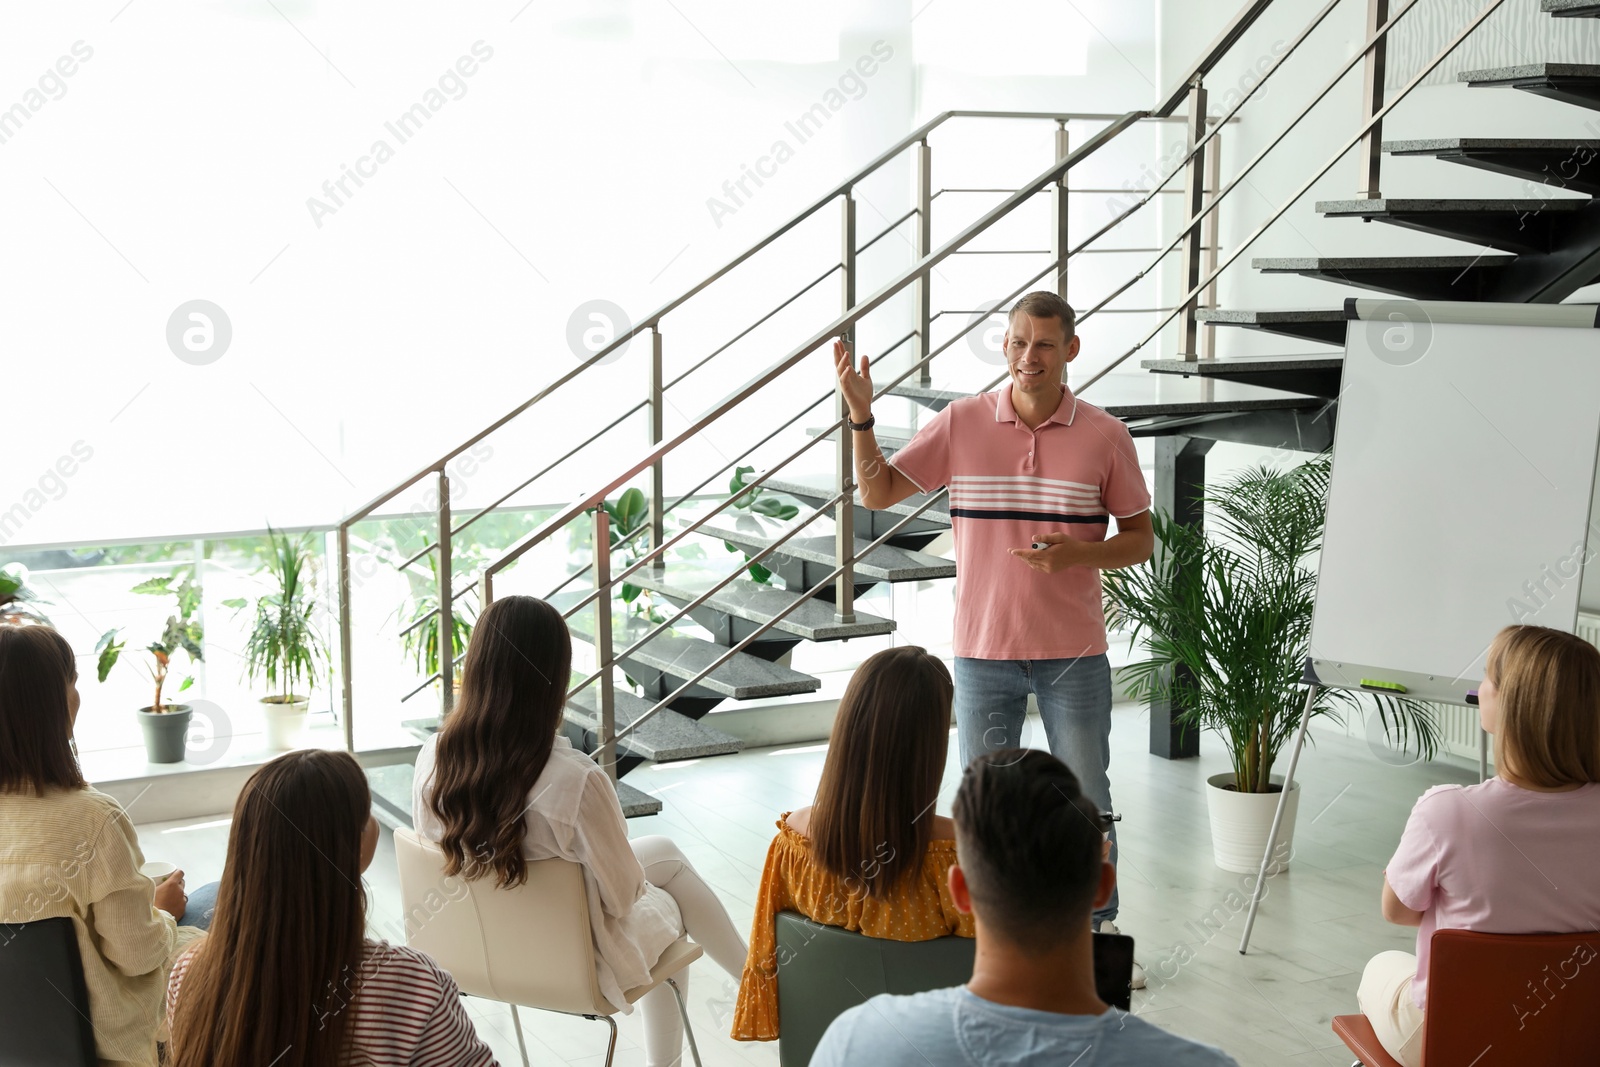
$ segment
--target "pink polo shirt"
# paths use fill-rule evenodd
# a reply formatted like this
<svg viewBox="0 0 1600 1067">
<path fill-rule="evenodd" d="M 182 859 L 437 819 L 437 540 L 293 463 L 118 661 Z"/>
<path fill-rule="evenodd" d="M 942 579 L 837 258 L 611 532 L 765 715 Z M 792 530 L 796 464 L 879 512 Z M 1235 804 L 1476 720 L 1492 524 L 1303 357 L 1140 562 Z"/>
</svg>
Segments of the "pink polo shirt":
<svg viewBox="0 0 1600 1067">
<path fill-rule="evenodd" d="M 1437 929 L 1461 929 L 1495 933 L 1574 933 L 1600 930 L 1600 790 L 1600 784 L 1590 783 L 1572 791 L 1555 793 L 1526 790 L 1496 777 L 1471 786 L 1446 785 L 1429 788 L 1414 806 L 1396 852 L 1384 874 L 1402 904 L 1423 914 L 1416 941 L 1417 973 L 1411 989 L 1416 1006 L 1425 1007 L 1431 939 Z"/>
<path fill-rule="evenodd" d="M 1078 540 L 1105 541 L 1111 517 L 1126 518 L 1149 510 L 1150 498 L 1127 426 L 1103 410 L 1079 400 L 1062 384 L 1062 402 L 1054 414 L 1033 431 L 1016 417 L 1009 382 L 996 391 L 955 401 L 934 417 L 889 462 L 926 493 L 949 485 L 957 568 L 954 651 L 957 657 L 1012 660 L 1072 658 L 1103 653 L 1107 647 L 1099 570 L 1077 566 L 1049 575 L 1034 570 L 1008 550 L 1028 547 L 1038 534 L 1065 532 Z"/>
</svg>

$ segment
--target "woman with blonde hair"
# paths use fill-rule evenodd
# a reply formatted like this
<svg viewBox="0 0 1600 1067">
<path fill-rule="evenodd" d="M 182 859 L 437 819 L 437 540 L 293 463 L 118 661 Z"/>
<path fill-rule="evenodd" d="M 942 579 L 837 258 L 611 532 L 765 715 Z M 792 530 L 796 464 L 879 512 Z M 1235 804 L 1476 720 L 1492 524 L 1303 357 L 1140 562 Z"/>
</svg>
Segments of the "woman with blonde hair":
<svg viewBox="0 0 1600 1067">
<path fill-rule="evenodd" d="M 956 908 L 948 886 L 948 870 L 957 858 L 953 822 L 933 813 L 946 763 L 951 725 L 952 679 L 944 663 L 919 646 L 903 646 L 874 654 L 856 670 L 838 707 L 814 804 L 782 815 L 765 862 L 731 1036 L 739 1040 L 772 1040 L 778 1037 L 776 915 L 781 910 L 796 910 L 814 921 L 875 937 L 911 942 L 951 935 L 974 937 L 973 919 Z"/>
<path fill-rule="evenodd" d="M 1385 871 L 1381 908 L 1388 922 L 1418 927 L 1416 953 L 1385 951 L 1368 962 L 1357 999 L 1384 1047 L 1406 1067 L 1420 1067 L 1431 937 L 1439 929 L 1461 929 L 1500 933 L 1568 933 L 1600 930 L 1600 851 L 1592 847 L 1600 820 L 1600 651 L 1576 636 L 1543 627 L 1520 625 L 1503 629 L 1491 645 L 1479 694 L 1480 723 L 1494 738 L 1495 776 L 1478 785 L 1433 786 L 1415 804 L 1396 852 Z"/>
</svg>

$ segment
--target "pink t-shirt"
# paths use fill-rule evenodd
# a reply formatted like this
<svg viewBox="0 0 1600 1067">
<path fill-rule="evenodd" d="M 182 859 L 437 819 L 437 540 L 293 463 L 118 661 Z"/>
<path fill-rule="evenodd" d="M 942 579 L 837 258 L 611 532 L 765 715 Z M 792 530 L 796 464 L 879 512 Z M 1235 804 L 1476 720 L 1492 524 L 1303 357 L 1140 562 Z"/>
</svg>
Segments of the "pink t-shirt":
<svg viewBox="0 0 1600 1067">
<path fill-rule="evenodd" d="M 1016 417 L 1009 382 L 997 391 L 955 401 L 934 417 L 889 462 L 926 493 L 948 485 L 957 567 L 954 650 L 957 657 L 1013 660 L 1072 658 L 1103 653 L 1107 647 L 1099 570 L 1076 566 L 1047 576 L 1008 553 L 1011 548 L 1028 548 L 1036 534 L 1066 532 L 1077 540 L 1105 541 L 1110 519 L 1134 516 L 1149 510 L 1150 497 L 1129 431 L 1119 419 L 1074 397 L 1064 384 L 1058 411 L 1033 431 Z"/>
<path fill-rule="evenodd" d="M 1494 933 L 1575 933 L 1600 929 L 1600 784 L 1590 783 L 1570 792 L 1552 793 L 1527 790 L 1495 777 L 1479 785 L 1431 787 L 1415 804 L 1395 854 L 1385 870 L 1386 879 L 1403 905 L 1424 913 L 1417 937 L 1418 968 L 1412 991 L 1417 1007 L 1425 1007 L 1431 938 L 1437 929 L 1463 929 Z"/>
</svg>

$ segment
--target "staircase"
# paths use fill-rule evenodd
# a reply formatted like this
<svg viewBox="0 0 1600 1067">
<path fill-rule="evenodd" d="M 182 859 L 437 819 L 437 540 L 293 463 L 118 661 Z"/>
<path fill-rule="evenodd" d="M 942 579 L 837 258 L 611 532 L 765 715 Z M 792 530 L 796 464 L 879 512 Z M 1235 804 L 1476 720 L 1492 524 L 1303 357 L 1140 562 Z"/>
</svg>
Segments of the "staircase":
<svg viewBox="0 0 1600 1067">
<path fill-rule="evenodd" d="M 705 281 L 665 305 L 467 442 L 350 518 L 340 527 L 346 731 L 356 713 L 349 656 L 351 601 L 349 531 L 399 494 L 431 478 L 439 485 L 438 540 L 402 566 L 436 552 L 445 623 L 465 596 L 485 605 L 501 589 L 536 592 L 560 608 L 595 669 L 575 673 L 566 713 L 566 736 L 608 766 L 629 816 L 659 812 L 661 802 L 619 780 L 641 763 L 705 758 L 739 751 L 743 744 L 707 717 L 738 702 L 815 694 L 822 680 L 792 666 L 793 652 L 811 644 L 892 635 L 896 621 L 859 609 L 856 601 L 882 586 L 952 580 L 955 564 L 936 551 L 951 525 L 944 493 L 919 495 L 883 511 L 865 510 L 853 490 L 850 446 L 832 390 L 797 394 L 790 371 L 827 358 L 821 350 L 904 292 L 915 299 L 915 329 L 873 358 L 880 393 L 930 412 L 994 386 L 937 359 L 984 319 L 936 343 L 936 322 L 972 305 L 935 308 L 935 270 L 954 254 L 1007 251 L 1022 262 L 1011 297 L 1042 285 L 1065 293 L 1070 267 L 1084 251 L 1134 251 L 1101 240 L 1180 179 L 1191 215 L 1152 263 L 1080 314 L 1080 322 L 1124 309 L 1160 317 L 1139 343 L 1073 389 L 1126 423 L 1134 437 L 1157 438 L 1156 505 L 1192 516 L 1209 443 L 1227 441 L 1318 453 L 1333 444 L 1349 289 L 1420 300 L 1558 302 L 1600 277 L 1600 141 L 1451 138 L 1373 143 L 1368 151 L 1490 170 L 1523 183 L 1515 199 L 1358 199 L 1317 203 L 1323 216 L 1407 228 L 1464 242 L 1458 255 L 1255 258 L 1248 265 L 1262 274 L 1295 274 L 1338 284 L 1342 291 L 1310 310 L 1210 307 L 1216 279 L 1294 199 L 1219 265 L 1214 211 L 1227 194 L 1216 168 L 1222 133 L 1250 93 L 1226 115 L 1208 117 L 1201 80 L 1270 4 L 1256 0 L 1245 7 L 1161 107 L 1119 115 L 946 112 L 918 129 Z M 498 554 L 475 576 L 455 574 L 451 544 L 493 507 L 463 521 L 449 511 L 449 461 L 529 410 L 558 403 L 560 390 L 635 339 L 651 343 L 638 411 L 647 419 L 648 448 L 624 469 L 587 470 L 593 488 Z M 718 347 L 674 379 L 664 357 L 662 321 L 811 217 L 834 209 L 843 223 L 838 263 L 734 337 L 736 341 L 835 273 L 841 284 L 840 312 L 811 327 L 725 399 L 709 407 L 679 385 L 735 342 Z M 930 135 L 949 122 L 1001 119 L 1055 124 L 1055 162 L 1016 190 L 933 189 Z M 1189 153 L 1136 203 L 1076 246 L 1068 239 L 1071 196 L 1115 191 L 1075 187 L 1073 169 L 1111 141 L 1160 122 L 1185 122 Z M 1583 108 L 1600 108 L 1600 65 L 1535 64 L 1459 74 L 1473 89 L 1524 91 Z M 772 431 L 715 471 L 680 469 L 677 451 L 746 403 L 773 407 Z M 855 185 L 907 153 L 916 167 L 912 210 L 864 242 L 856 227 Z M 571 531 L 613 551 L 591 556 L 552 591 L 526 588 L 516 562 Z M 1048 253 L 967 247 L 1036 196 L 1052 206 Z M 858 252 L 906 224 L 916 263 L 868 295 L 859 295 Z M 1217 327 L 1249 328 L 1328 348 L 1324 353 L 1206 359 Z M 1174 251 L 1180 252 L 1182 296 L 1169 308 L 1108 308 Z M 942 192 L 997 194 L 1004 197 L 937 248 L 932 241 L 934 199 Z M 632 486 L 644 491 L 650 517 L 610 538 L 615 511 L 599 508 Z M 1151 374 L 1107 374 L 1176 322 L 1178 352 L 1141 362 Z M 1169 709 L 1152 710 L 1152 751 L 1182 756 Z M 449 712 L 454 679 L 440 671 L 441 707 L 410 721 L 420 736 Z M 525 490 L 563 462 L 579 463 L 620 418 L 518 487 Z M 1553 17 L 1600 17 L 1600 4 L 1542 0 Z M 705 491 L 741 463 L 762 471 L 736 491 Z M 1383 41 L 1404 10 L 1372 31 L 1365 64 L 1381 71 Z M 905 445 L 916 428 L 879 425 L 876 438 L 888 454 Z M 807 451 L 826 461 L 826 473 L 802 469 Z M 1382 114 L 1374 101 L 1361 129 L 1375 132 Z M 1292 56 L 1320 18 L 1278 60 L 1267 77 Z M 700 411 L 669 428 L 668 412 Z"/>
<path fill-rule="evenodd" d="M 1460 254 L 1419 256 L 1256 258 L 1250 265 L 1262 274 L 1292 274 L 1415 300 L 1558 303 L 1600 278 L 1600 137 L 1565 139 L 1448 138 L 1382 142 L 1382 152 L 1391 157 L 1427 158 L 1516 178 L 1522 192 L 1537 188 L 1538 195 L 1504 199 L 1362 199 L 1318 202 L 1315 209 L 1324 217 L 1376 222 L 1461 241 Z M 1600 64 L 1535 63 L 1458 73 L 1459 81 L 1475 89 L 1518 90 L 1589 110 L 1600 110 Z M 1203 376 L 1266 384 L 1337 398 L 1341 354 L 1320 357 L 1259 357 L 1220 361 L 1197 372 Z M 1325 306 L 1312 309 L 1213 309 L 1197 312 L 1197 320 L 1213 325 L 1243 327 L 1342 349 L 1346 314 L 1341 306 Z M 1544 0 L 1541 10 L 1554 17 L 1600 17 L 1600 4 L 1565 0 Z M 1172 360 L 1148 360 L 1142 366 L 1161 374 L 1195 374 L 1196 367 Z"/>
</svg>

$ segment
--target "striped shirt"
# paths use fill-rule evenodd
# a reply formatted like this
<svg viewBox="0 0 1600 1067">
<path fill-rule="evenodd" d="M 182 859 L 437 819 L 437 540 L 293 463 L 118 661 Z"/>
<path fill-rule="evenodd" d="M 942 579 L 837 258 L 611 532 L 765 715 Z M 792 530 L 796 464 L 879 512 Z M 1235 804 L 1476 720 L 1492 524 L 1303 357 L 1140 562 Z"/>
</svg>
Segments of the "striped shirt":
<svg viewBox="0 0 1600 1067">
<path fill-rule="evenodd" d="M 1043 575 L 1008 553 L 1011 548 L 1027 548 L 1040 534 L 1065 533 L 1078 540 L 1104 541 L 1112 518 L 1127 518 L 1148 511 L 1151 501 L 1129 431 L 1119 419 L 1074 397 L 1064 384 L 1058 411 L 1032 431 L 1016 416 L 1009 382 L 996 391 L 958 400 L 933 417 L 889 462 L 925 493 L 948 485 L 957 567 L 953 652 L 959 657 L 1008 660 L 1057 659 L 1097 655 L 1107 650 L 1099 571 L 1081 566 Z"/>
<path fill-rule="evenodd" d="M 423 952 L 370 939 L 366 943 L 360 977 L 351 1000 L 350 1055 L 347 1062 L 354 1067 L 498 1067 L 493 1052 L 477 1035 L 452 977 Z M 174 966 L 168 987 L 167 1008 L 169 1020 L 193 953 L 185 953 Z"/>
</svg>

